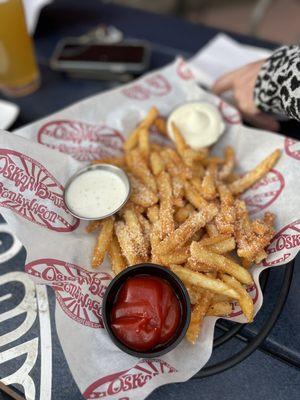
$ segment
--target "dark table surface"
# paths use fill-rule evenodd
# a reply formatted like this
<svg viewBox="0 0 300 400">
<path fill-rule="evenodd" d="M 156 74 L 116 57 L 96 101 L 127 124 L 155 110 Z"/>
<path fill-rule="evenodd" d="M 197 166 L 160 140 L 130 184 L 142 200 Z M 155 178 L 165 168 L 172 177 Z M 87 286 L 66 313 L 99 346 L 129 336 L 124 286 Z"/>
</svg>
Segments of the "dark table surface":
<svg viewBox="0 0 300 400">
<path fill-rule="evenodd" d="M 42 12 L 35 35 L 36 50 L 42 76 L 42 84 L 40 90 L 33 94 L 15 101 L 21 107 L 21 113 L 11 130 L 45 116 L 86 97 L 110 88 L 114 84 L 91 80 L 70 79 L 49 69 L 49 58 L 58 40 L 66 36 L 79 36 L 101 23 L 110 24 L 123 31 L 126 37 L 148 40 L 152 48 L 151 69 L 158 68 L 170 62 L 178 55 L 191 56 L 219 32 L 209 27 L 188 23 L 178 18 L 165 17 L 115 5 L 104 4 L 94 0 L 60 0 L 46 7 Z M 220 396 L 224 399 L 249 399 L 253 397 L 260 399 L 300 399 L 300 337 L 299 333 L 300 323 L 299 287 L 300 281 L 299 260 L 296 265 L 290 293 L 283 311 L 274 329 L 258 351 L 254 353 L 246 360 L 234 368 L 214 377 L 191 381 L 180 384 L 174 384 L 158 389 L 149 397 L 154 400 L 169 398 L 180 399 L 186 396 L 193 399 L 203 398 L 214 399 Z M 249 337 L 256 334 L 272 309 L 283 277 L 284 267 L 278 267 L 272 270 L 265 295 L 265 301 L 262 309 L 259 313 L 254 324 L 243 329 L 243 335 Z M 62 390 L 62 380 L 53 385 L 53 399 L 64 399 L 66 395 L 73 399 L 81 398 L 78 390 L 65 379 L 64 384 L 65 391 Z M 211 363 L 227 357 L 237 351 L 242 342 L 235 339 L 214 351 Z M 277 46 L 248 37 L 229 33 L 232 37 L 243 43 L 272 48 Z M 283 124 L 281 132 L 299 138 L 299 124 L 290 121 Z M 21 271 L 23 267 L 25 255 L 23 250 L 13 261 Z M 56 354 L 55 360 L 60 365 L 63 354 Z"/>
</svg>

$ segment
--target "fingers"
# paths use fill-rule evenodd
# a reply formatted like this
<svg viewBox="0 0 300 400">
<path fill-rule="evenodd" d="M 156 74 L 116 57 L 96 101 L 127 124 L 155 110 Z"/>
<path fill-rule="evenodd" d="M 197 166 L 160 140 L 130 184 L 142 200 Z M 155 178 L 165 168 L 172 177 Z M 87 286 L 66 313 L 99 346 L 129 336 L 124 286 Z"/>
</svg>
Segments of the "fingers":
<svg viewBox="0 0 300 400">
<path fill-rule="evenodd" d="M 243 113 L 242 116 L 244 120 L 253 126 L 262 129 L 272 131 L 278 131 L 280 126 L 277 120 L 273 117 L 267 114 L 262 113 L 254 114 L 256 115 L 251 114 L 247 114 Z"/>
<path fill-rule="evenodd" d="M 221 76 L 221 77 L 216 80 L 211 89 L 214 94 L 219 95 L 226 91 L 234 89 L 233 88 L 234 82 L 236 78 L 240 73 L 240 69 L 237 69 Z"/>
</svg>

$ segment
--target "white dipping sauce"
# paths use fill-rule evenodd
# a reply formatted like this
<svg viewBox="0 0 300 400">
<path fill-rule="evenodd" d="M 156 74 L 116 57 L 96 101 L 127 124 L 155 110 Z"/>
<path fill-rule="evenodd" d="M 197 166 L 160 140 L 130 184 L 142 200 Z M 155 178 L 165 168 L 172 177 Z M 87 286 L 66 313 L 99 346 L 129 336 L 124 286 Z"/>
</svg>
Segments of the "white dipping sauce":
<svg viewBox="0 0 300 400">
<path fill-rule="evenodd" d="M 172 127 L 172 121 L 180 131 L 186 142 L 192 149 L 199 149 L 211 145 L 216 142 L 224 131 L 225 127 L 222 117 L 218 109 L 213 104 L 202 102 L 191 102 L 178 107 L 171 114 L 168 119 L 167 128 L 170 137 L 174 140 L 174 135 Z"/>
<path fill-rule="evenodd" d="M 65 200 L 70 211 L 80 217 L 87 218 L 93 218 L 97 219 L 112 213 L 120 207 L 126 199 L 128 192 L 125 184 L 119 176 L 110 171 L 99 169 L 93 169 L 85 172 L 77 176 L 70 184 L 65 195 Z"/>
</svg>

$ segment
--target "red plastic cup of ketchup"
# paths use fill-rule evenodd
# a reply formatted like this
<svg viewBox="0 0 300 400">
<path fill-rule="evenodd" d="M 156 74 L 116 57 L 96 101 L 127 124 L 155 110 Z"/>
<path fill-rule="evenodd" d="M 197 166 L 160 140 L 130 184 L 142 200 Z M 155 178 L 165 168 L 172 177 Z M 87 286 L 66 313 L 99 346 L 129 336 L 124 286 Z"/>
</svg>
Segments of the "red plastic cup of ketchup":
<svg viewBox="0 0 300 400">
<path fill-rule="evenodd" d="M 103 299 L 102 312 L 105 327 L 111 339 L 120 349 L 129 354 L 138 357 L 150 358 L 160 356 L 174 349 L 183 339 L 189 325 L 191 313 L 191 308 L 189 296 L 182 281 L 172 272 L 164 267 L 154 264 L 137 264 L 124 270 L 113 279 L 107 289 Z"/>
</svg>

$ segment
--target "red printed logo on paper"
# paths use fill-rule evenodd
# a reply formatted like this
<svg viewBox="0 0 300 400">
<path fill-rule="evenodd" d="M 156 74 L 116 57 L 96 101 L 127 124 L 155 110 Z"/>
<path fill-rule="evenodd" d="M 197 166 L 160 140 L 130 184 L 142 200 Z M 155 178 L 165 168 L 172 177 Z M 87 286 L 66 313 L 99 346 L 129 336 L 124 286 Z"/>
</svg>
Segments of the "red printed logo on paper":
<svg viewBox="0 0 300 400">
<path fill-rule="evenodd" d="M 4 149 L 0 149 L 0 206 L 7 208 L 11 210 L 29 221 L 58 232 L 68 232 L 74 230 L 79 225 L 79 220 L 75 219 L 67 210 L 63 198 L 63 193 L 64 189 L 50 173 L 45 167 L 35 160 L 23 154 L 13 150 Z"/>
<path fill-rule="evenodd" d="M 223 117 L 223 118 L 227 123 L 232 124 L 240 124 L 241 122 L 241 116 L 238 110 L 234 107 L 221 100 L 219 103 L 218 108 Z"/>
<path fill-rule="evenodd" d="M 289 224 L 283 228 L 275 235 L 267 249 L 268 256 L 267 259 L 262 262 L 262 266 L 271 266 L 279 264 L 284 264 L 292 260 L 299 250 L 300 248 L 300 220 L 296 220 L 296 221 Z"/>
<path fill-rule="evenodd" d="M 146 100 L 155 97 L 162 97 L 166 95 L 170 92 L 172 88 L 170 84 L 166 78 L 161 74 L 156 74 L 144 79 L 138 83 L 133 84 L 126 88 L 121 91 L 126 96 L 132 99 L 139 100 Z"/>
<path fill-rule="evenodd" d="M 254 284 L 253 285 L 249 285 L 246 290 L 252 299 L 254 305 L 256 304 L 258 297 L 258 291 L 257 287 L 254 282 Z M 232 312 L 229 317 L 236 317 L 242 315 L 243 313 L 239 304 L 237 301 L 233 301 L 232 304 Z"/>
<path fill-rule="evenodd" d="M 290 138 L 285 138 L 284 145 L 285 151 L 287 155 L 297 160 L 300 160 L 300 141 Z"/>
<path fill-rule="evenodd" d="M 164 361 L 157 359 L 148 360 L 142 359 L 135 366 L 130 369 L 111 374 L 111 375 L 101 378 L 88 387 L 83 394 L 84 398 L 88 400 L 95 399 L 106 398 L 104 397 L 115 396 L 112 398 L 121 400 L 126 398 L 126 392 L 142 387 L 155 377 L 164 374 L 169 374 L 176 373 L 177 370 Z"/>
<path fill-rule="evenodd" d="M 79 161 L 85 162 L 101 158 L 118 156 L 118 155 L 122 154 L 123 138 L 119 132 L 111 128 L 104 125 L 94 125 L 78 121 L 62 120 L 48 122 L 42 126 L 38 133 L 38 142 L 51 148 L 70 155 Z"/>
<path fill-rule="evenodd" d="M 268 207 L 275 202 L 275 201 L 280 195 L 284 188 L 285 184 L 284 178 L 280 172 L 274 169 L 272 169 L 259 181 L 249 189 L 243 197 L 243 199 L 246 203 L 250 214 L 254 214 Z"/>
<path fill-rule="evenodd" d="M 70 318 L 83 325 L 93 328 L 104 328 L 101 311 L 103 297 L 106 289 L 112 277 L 107 273 L 103 272 L 89 272 L 78 266 L 54 259 L 41 259 L 30 263 L 25 266 L 25 271 L 43 283 L 49 285 L 54 289 L 56 297 L 61 308 Z"/>
<path fill-rule="evenodd" d="M 180 58 L 177 64 L 177 66 L 176 71 L 179 77 L 184 80 L 190 80 L 195 79 L 194 75 L 192 71 L 184 59 Z"/>
</svg>

